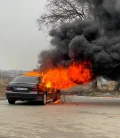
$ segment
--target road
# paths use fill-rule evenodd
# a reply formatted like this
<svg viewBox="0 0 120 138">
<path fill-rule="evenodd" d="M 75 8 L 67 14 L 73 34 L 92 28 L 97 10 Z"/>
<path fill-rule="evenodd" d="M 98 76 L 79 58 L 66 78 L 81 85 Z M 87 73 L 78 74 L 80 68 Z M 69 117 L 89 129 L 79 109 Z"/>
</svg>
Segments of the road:
<svg viewBox="0 0 120 138">
<path fill-rule="evenodd" d="M 70 96 L 72 97 L 67 98 L 67 101 L 71 101 L 71 103 L 63 104 L 56 104 L 50 103 L 45 106 L 40 106 L 39 104 L 35 103 L 25 103 L 21 102 L 16 104 L 17 105 L 8 105 L 7 101 L 0 101 L 0 138 L 116 138 L 120 137 L 120 99 L 110 98 L 97 98 Z"/>
</svg>

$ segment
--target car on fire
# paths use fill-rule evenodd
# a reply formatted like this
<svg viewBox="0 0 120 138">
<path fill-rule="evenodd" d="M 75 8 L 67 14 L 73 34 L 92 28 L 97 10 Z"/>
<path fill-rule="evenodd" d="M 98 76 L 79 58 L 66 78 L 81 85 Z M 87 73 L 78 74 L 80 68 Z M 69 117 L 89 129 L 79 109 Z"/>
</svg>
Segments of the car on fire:
<svg viewBox="0 0 120 138">
<path fill-rule="evenodd" d="M 60 100 L 60 90 L 57 90 L 51 87 L 45 87 L 44 90 L 41 90 L 39 86 L 40 82 L 41 84 L 42 79 L 41 77 L 35 76 L 21 76 L 23 75 L 19 76 L 14 79 L 7 85 L 5 94 L 9 104 L 15 104 L 15 102 L 19 100 L 22 101 L 40 101 L 41 104 L 44 105 L 46 104 L 48 100 L 53 100 L 54 102 L 58 100 L 59 98 Z"/>
</svg>

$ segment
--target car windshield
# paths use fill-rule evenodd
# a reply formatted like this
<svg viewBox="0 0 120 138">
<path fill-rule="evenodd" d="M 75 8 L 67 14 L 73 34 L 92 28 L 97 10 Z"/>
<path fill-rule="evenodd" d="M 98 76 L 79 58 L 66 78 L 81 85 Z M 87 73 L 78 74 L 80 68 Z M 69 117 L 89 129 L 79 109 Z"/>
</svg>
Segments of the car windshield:
<svg viewBox="0 0 120 138">
<path fill-rule="evenodd" d="M 41 80 L 41 78 L 33 76 L 19 76 L 14 79 L 13 80 L 11 83 L 39 83 Z"/>
</svg>

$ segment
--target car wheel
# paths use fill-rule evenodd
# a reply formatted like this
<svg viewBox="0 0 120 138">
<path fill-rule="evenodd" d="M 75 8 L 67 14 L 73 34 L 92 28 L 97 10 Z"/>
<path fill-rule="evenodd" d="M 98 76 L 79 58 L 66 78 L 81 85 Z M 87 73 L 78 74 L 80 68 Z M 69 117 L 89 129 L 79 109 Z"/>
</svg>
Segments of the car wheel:
<svg viewBox="0 0 120 138">
<path fill-rule="evenodd" d="M 45 92 L 43 95 L 42 101 L 42 105 L 46 105 L 47 101 L 47 94 Z"/>
<path fill-rule="evenodd" d="M 11 104 L 15 104 L 15 100 L 11 99 L 8 99 L 8 103 Z"/>
<path fill-rule="evenodd" d="M 57 92 L 56 98 L 52 100 L 54 101 L 52 102 L 55 102 L 60 99 L 61 95 L 60 92 Z"/>
</svg>

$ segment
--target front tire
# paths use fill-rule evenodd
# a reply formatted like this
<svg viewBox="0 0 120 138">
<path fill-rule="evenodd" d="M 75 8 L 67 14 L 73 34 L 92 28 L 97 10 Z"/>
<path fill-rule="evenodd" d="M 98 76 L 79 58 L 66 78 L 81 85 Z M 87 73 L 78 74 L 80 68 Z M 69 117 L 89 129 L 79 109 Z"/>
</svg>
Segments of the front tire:
<svg viewBox="0 0 120 138">
<path fill-rule="evenodd" d="M 14 103 L 15 105 L 15 100 L 11 99 L 8 99 L 8 103 L 13 105 Z"/>
<path fill-rule="evenodd" d="M 44 105 L 48 104 L 47 103 L 47 94 L 45 93 L 44 92 L 41 104 Z"/>
</svg>

